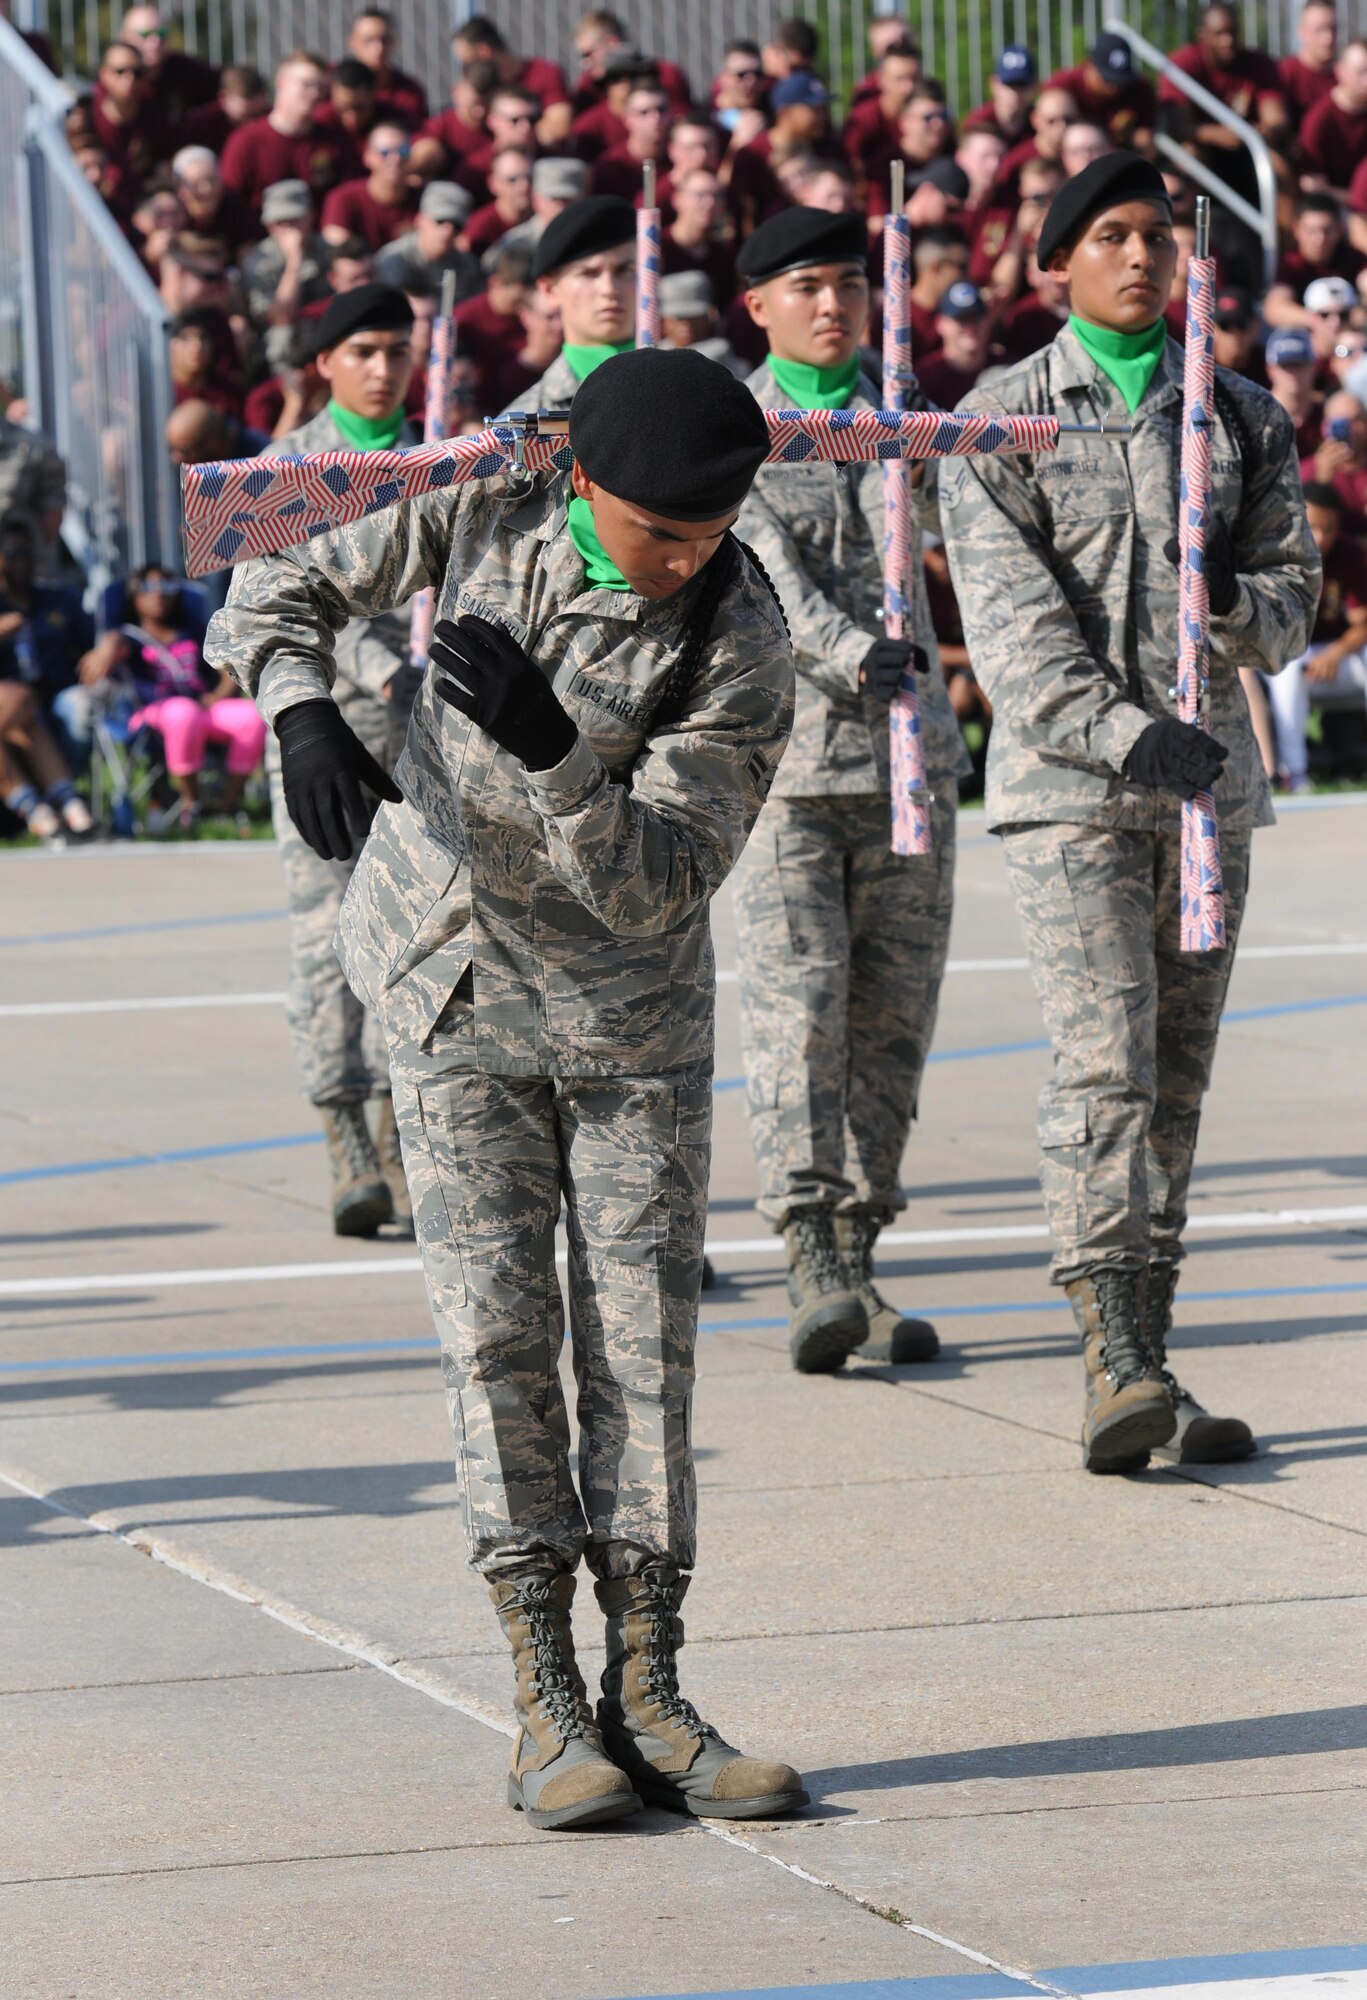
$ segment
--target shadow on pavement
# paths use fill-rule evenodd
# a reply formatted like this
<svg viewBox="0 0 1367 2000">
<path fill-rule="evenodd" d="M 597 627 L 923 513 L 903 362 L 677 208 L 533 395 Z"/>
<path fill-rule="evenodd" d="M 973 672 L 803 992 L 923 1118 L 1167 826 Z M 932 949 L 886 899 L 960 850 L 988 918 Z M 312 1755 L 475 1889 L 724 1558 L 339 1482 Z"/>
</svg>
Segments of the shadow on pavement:
<svg viewBox="0 0 1367 2000">
<path fill-rule="evenodd" d="M 279 1363 L 237 1368 L 191 1367 L 178 1371 L 161 1367 L 141 1373 L 130 1370 L 104 1376 L 90 1376 L 75 1371 L 69 1376 L 0 1381 L 0 1409 L 11 1410 L 20 1405 L 104 1396 L 110 1410 L 209 1409 L 236 1395 L 297 1380 L 314 1381 L 419 1369 L 429 1372 L 439 1390 L 439 1352 L 434 1338 L 429 1352 L 311 1363 L 302 1359 L 297 1367 Z"/>
<path fill-rule="evenodd" d="M 806 1773 L 810 1791 L 842 1793 L 996 1779 L 1064 1776 L 1095 1772 L 1158 1769 L 1332 1753 L 1367 1747 L 1367 1704 L 1100 1736 L 1070 1738 L 904 1758 Z"/>
</svg>

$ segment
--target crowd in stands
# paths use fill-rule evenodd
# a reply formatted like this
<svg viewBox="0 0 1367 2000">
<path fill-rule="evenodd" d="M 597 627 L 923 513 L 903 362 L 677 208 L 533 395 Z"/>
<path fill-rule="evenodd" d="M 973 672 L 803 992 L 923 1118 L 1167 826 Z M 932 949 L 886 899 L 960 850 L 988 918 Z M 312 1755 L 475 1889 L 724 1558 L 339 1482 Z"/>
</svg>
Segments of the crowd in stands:
<svg viewBox="0 0 1367 2000">
<path fill-rule="evenodd" d="M 875 288 L 867 357 L 878 376 L 880 235 L 899 158 L 914 239 L 913 348 L 925 393 L 950 408 L 988 372 L 1041 349 L 1068 317 L 1067 285 L 1036 262 L 1034 248 L 1048 203 L 1066 178 L 1117 145 L 1148 151 L 1160 129 L 1178 138 L 1238 193 L 1257 197 L 1247 148 L 1170 84 L 1143 78 L 1123 37 L 1103 32 L 1082 62 L 1042 78 L 1028 46 L 998 51 L 986 101 L 957 118 L 904 17 L 880 14 L 868 26 L 870 66 L 839 117 L 823 78 L 817 32 L 803 20 L 782 21 L 765 44 L 733 40 L 715 77 L 698 79 L 636 47 L 614 13 L 587 12 L 574 35 L 579 74 L 513 48 L 490 19 L 471 17 L 454 36 L 454 80 L 444 105 L 400 65 L 392 20 L 379 8 L 355 16 L 342 49 L 289 54 L 270 81 L 244 65 L 219 70 L 172 47 L 155 5 L 130 6 L 66 123 L 73 155 L 141 257 L 168 310 L 175 405 L 166 448 L 176 464 L 254 453 L 314 415 L 328 399 L 311 353 L 316 324 L 331 298 L 376 278 L 400 286 L 414 305 L 416 362 L 406 408 L 421 421 L 431 324 L 447 273 L 456 291 L 458 427 L 470 431 L 537 380 L 560 349 L 555 307 L 531 279 L 531 250 L 550 219 L 586 192 L 641 200 L 645 162 L 655 161 L 664 225 L 662 305 L 666 340 L 703 348 L 743 376 L 767 351 L 736 278 L 736 248 L 757 224 L 792 202 L 867 216 Z M 1314 652 L 1288 673 L 1273 710 L 1262 686 L 1249 686 L 1269 770 L 1291 789 L 1304 785 L 1307 704 L 1362 689 L 1367 613 L 1367 333 L 1367 39 L 1341 43 L 1333 0 L 1303 0 L 1293 53 L 1279 62 L 1242 44 L 1239 13 L 1215 0 L 1173 62 L 1264 136 L 1278 172 L 1281 250 L 1269 288 L 1257 237 L 1217 205 L 1217 360 L 1267 386 L 1293 419 L 1327 578 Z M 942 550 L 926 546 L 927 577 L 956 712 L 982 736 L 991 721 L 972 676 Z M 1181 250 L 1170 332 L 1184 338 L 1184 262 L 1194 244 L 1194 186 L 1163 161 Z M 172 689 L 158 665 L 146 707 L 186 699 L 229 728 L 230 692 L 201 686 Z M 72 625 L 65 679 L 89 685 L 106 656 Z M 177 756 L 201 755 L 214 726 L 181 730 Z M 146 577 L 135 584 L 139 626 L 157 635 Z M 81 744 L 48 703 L 69 759 Z M 245 733 L 228 741 L 232 775 L 246 753 Z M 8 566 L 0 572 L 0 606 L 10 601 Z"/>
</svg>

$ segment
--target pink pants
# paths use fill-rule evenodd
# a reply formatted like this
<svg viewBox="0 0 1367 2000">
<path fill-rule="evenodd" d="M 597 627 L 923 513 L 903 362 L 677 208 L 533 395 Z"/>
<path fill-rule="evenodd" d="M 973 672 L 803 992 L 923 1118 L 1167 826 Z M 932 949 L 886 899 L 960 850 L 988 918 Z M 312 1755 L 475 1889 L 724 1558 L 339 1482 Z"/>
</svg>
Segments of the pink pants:
<svg viewBox="0 0 1367 2000">
<path fill-rule="evenodd" d="M 227 698 L 207 707 L 188 697 L 177 696 L 150 703 L 130 717 L 130 729 L 149 725 L 163 736 L 167 768 L 173 776 L 188 775 L 202 770 L 208 742 L 227 743 L 227 770 L 234 775 L 245 775 L 253 770 L 263 755 L 268 727 L 253 704 L 245 698 Z"/>
</svg>

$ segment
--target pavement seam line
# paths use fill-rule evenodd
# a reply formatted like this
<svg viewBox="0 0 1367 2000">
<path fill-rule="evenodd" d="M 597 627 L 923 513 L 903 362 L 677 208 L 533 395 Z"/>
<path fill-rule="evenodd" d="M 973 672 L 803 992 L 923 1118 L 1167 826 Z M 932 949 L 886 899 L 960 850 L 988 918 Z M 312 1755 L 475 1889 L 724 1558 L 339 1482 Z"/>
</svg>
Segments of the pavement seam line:
<svg viewBox="0 0 1367 2000">
<path fill-rule="evenodd" d="M 388 1659 L 374 1643 L 317 1621 L 283 1599 L 272 1600 L 265 1592 L 241 1580 L 218 1576 L 199 1562 L 180 1556 L 147 1533 L 127 1532 L 96 1515 L 85 1515 L 59 1501 L 52 1493 L 6 1468 L 0 1468 L 0 1481 L 57 1514 L 76 1520 L 183 1576 L 226 1597 L 257 1610 L 288 1629 L 320 1643 L 354 1661 L 372 1667 L 394 1681 L 512 1739 L 515 1727 L 474 1697 L 463 1699 L 448 1692 L 434 1677 L 420 1671 L 407 1671 L 393 1659 Z"/>
<path fill-rule="evenodd" d="M 902 1915 L 900 1911 L 879 1906 L 856 1892 L 775 1855 L 757 1844 L 716 1823 L 700 1822 L 698 1830 L 706 1835 L 743 1850 L 806 1883 L 836 1896 L 884 1922 L 931 1942 L 1013 1981 L 1050 1996 L 1052 2000 L 1080 2000 L 1071 1990 L 1055 1985 L 1021 1969 L 1014 1968 Z"/>
</svg>

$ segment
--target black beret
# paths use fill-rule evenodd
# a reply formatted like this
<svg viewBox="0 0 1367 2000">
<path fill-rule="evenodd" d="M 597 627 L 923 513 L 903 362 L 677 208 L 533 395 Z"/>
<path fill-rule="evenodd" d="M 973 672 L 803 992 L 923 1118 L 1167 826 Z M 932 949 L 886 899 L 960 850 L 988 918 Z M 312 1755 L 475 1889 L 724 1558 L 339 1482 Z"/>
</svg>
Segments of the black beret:
<svg viewBox="0 0 1367 2000">
<path fill-rule="evenodd" d="M 569 439 L 575 458 L 588 478 L 615 496 L 670 520 L 710 522 L 741 504 L 770 448 L 767 422 L 751 391 L 721 364 L 690 349 L 641 348 L 605 360 L 581 383 L 570 406 Z"/>
<path fill-rule="evenodd" d="M 1037 244 L 1037 259 L 1043 270 L 1057 250 L 1068 248 L 1096 214 L 1136 199 L 1156 201 L 1171 209 L 1171 198 L 1156 165 L 1135 152 L 1120 149 L 1097 158 L 1062 185 L 1051 201 Z"/>
<path fill-rule="evenodd" d="M 411 332 L 414 322 L 413 310 L 405 294 L 395 287 L 378 283 L 370 283 L 333 297 L 319 320 L 314 347 L 314 353 L 324 353 L 361 330 Z"/>
<path fill-rule="evenodd" d="M 549 276 L 566 264 L 635 242 L 637 223 L 634 205 L 617 196 L 592 196 L 569 203 L 546 227 L 536 245 L 532 274 L 534 278 Z"/>
<path fill-rule="evenodd" d="M 795 206 L 781 211 L 754 230 L 736 258 L 739 274 L 751 284 L 759 284 L 790 270 L 816 264 L 855 262 L 866 264 L 868 253 L 868 234 L 865 219 L 858 214 L 838 214 L 808 206 Z"/>
</svg>

